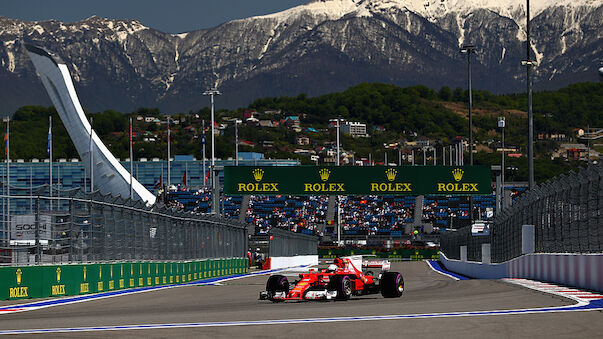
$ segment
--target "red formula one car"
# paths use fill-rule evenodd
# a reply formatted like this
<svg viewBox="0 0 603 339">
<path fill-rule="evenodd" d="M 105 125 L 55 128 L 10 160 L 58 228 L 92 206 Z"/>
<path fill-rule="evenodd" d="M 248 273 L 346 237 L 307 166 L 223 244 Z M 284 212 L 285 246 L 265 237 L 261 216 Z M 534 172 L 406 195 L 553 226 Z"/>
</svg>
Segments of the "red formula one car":
<svg viewBox="0 0 603 339">
<path fill-rule="evenodd" d="M 396 272 L 383 271 L 376 277 L 362 272 L 357 266 L 362 266 L 362 261 L 355 265 L 350 258 L 336 258 L 333 263 L 326 269 L 310 269 L 308 273 L 299 274 L 300 279 L 291 284 L 284 275 L 271 275 L 267 282 L 265 291 L 260 292 L 260 299 L 276 302 L 288 300 L 347 300 L 353 295 L 360 295 L 381 293 L 383 297 L 388 298 L 400 297 L 404 290 L 404 281 L 402 275 Z M 389 270 L 389 261 L 381 266 Z"/>
</svg>

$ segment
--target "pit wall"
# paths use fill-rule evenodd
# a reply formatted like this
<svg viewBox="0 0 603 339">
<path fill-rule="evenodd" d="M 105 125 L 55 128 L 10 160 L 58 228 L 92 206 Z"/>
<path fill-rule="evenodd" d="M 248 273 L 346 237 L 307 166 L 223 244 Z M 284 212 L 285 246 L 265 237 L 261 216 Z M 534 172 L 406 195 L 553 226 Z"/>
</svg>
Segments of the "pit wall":
<svg viewBox="0 0 603 339">
<path fill-rule="evenodd" d="M 272 257 L 268 258 L 267 263 L 263 268 L 266 269 L 276 269 L 289 268 L 303 266 L 307 266 L 318 265 L 318 255 L 301 255 L 303 256 L 279 257 Z"/>
<path fill-rule="evenodd" d="M 87 294 L 123 289 L 184 283 L 209 278 L 248 273 L 248 260 L 243 258 L 231 258 L 227 259 L 209 259 L 196 261 L 176 262 L 133 262 L 98 264 L 78 264 L 43 266 L 0 267 L 0 300 L 52 297 Z"/>
<path fill-rule="evenodd" d="M 523 278 L 557 283 L 597 291 L 603 291 L 603 254 L 554 254 L 536 253 L 526 254 L 503 263 L 492 264 L 449 259 L 440 251 L 440 261 L 450 271 L 474 278 L 487 279 L 514 278 Z"/>
</svg>

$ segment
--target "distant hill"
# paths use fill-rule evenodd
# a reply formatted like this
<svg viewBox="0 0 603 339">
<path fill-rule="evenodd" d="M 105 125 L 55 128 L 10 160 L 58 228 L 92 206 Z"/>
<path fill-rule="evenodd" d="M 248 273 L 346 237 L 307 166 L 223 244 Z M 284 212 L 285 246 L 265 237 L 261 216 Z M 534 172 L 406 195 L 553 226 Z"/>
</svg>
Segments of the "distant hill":
<svg viewBox="0 0 603 339">
<path fill-rule="evenodd" d="M 216 157 L 225 159 L 234 156 L 234 118 L 244 119 L 253 113 L 257 120 L 274 122 L 279 127 L 264 127 L 245 122 L 239 128 L 240 150 L 265 153 L 269 158 L 297 158 L 310 165 L 309 151 L 319 153 L 325 147 L 330 148 L 335 138 L 335 128 L 328 128 L 329 120 L 339 116 L 347 120 L 366 123 L 370 137 L 357 139 L 342 134 L 342 149 L 354 155 L 356 159 L 370 156 L 376 161 L 383 162 L 387 151 L 390 162 L 397 162 L 397 147 L 388 149 L 386 145 L 404 146 L 405 141 L 412 142 L 423 136 L 428 138 L 439 148 L 446 146 L 457 136 L 466 137 L 468 129 L 466 91 L 459 88 L 451 89 L 444 87 L 437 92 L 424 86 L 401 88 L 393 85 L 364 83 L 340 92 L 311 98 L 302 94 L 294 97 L 263 98 L 255 100 L 249 107 L 233 110 L 220 110 L 216 112 L 217 127 L 222 133 L 216 137 Z M 566 134 L 568 141 L 574 137 L 574 128 L 590 126 L 603 126 L 603 83 L 580 83 L 555 91 L 534 93 L 535 134 Z M 525 94 L 497 95 L 477 90 L 474 94 L 474 134 L 479 152 L 476 156 L 476 164 L 497 164 L 501 156 L 493 152 L 493 144 L 500 140 L 500 132 L 496 127 L 497 117 L 507 117 L 506 143 L 516 147 L 519 153 L 525 153 L 527 141 L 527 115 L 525 111 Z M 142 108 L 126 114 L 111 110 L 94 114 L 94 129 L 113 153 L 120 158 L 128 158 L 128 118 L 133 116 L 135 136 L 135 158 L 166 158 L 166 131 L 165 118 L 158 109 Z M 11 159 L 46 158 L 47 124 L 49 114 L 53 114 L 53 132 L 55 158 L 77 158 L 77 153 L 70 141 L 54 108 L 39 106 L 25 106 L 15 111 L 11 125 Z M 210 146 L 210 113 L 208 107 L 201 110 L 171 115 L 179 123 L 172 125 L 172 154 L 190 154 L 202 159 L 202 121 L 205 119 L 207 150 Z M 536 142 L 537 168 L 537 180 L 543 180 L 579 165 L 550 159 L 550 155 L 559 145 L 559 140 L 544 140 Z M 527 162 L 524 157 L 509 160 L 509 165 L 517 168 L 516 179 L 525 179 Z M 300 117 L 299 133 L 281 123 L 288 116 Z M 296 145 L 296 137 L 306 135 L 311 143 L 306 146 Z M 144 122 L 145 117 L 156 117 L 159 122 Z M 4 134 L 4 128 L 0 128 L 0 139 Z"/>
<path fill-rule="evenodd" d="M 157 107 L 166 112 L 185 112 L 205 106 L 208 99 L 201 94 L 210 87 L 218 87 L 225 94 L 218 99 L 218 106 L 228 108 L 243 107 L 259 97 L 305 94 L 313 96 L 340 91 L 363 82 L 379 82 L 403 86 L 424 85 L 434 89 L 444 86 L 465 87 L 467 75 L 467 58 L 458 52 L 462 44 L 474 44 L 478 48 L 473 63 L 473 87 L 499 93 L 514 93 L 525 89 L 525 70 L 520 64 L 525 58 L 525 1 L 397 0 L 318 0 L 278 13 L 228 22 L 214 28 L 179 34 L 167 34 L 150 28 L 135 20 L 112 20 L 94 17 L 75 23 L 53 21 L 27 22 L 0 17 L 0 113 L 12 112 L 21 106 L 32 104 L 49 105 L 49 101 L 24 50 L 25 41 L 53 50 L 67 62 L 83 105 L 92 111 L 111 109 L 131 111 L 139 107 Z M 590 0 L 532 0 L 532 56 L 538 61 L 534 81 L 535 90 L 554 89 L 576 82 L 598 80 L 597 69 L 601 66 L 603 51 L 600 34 L 603 29 L 603 2 Z"/>
</svg>

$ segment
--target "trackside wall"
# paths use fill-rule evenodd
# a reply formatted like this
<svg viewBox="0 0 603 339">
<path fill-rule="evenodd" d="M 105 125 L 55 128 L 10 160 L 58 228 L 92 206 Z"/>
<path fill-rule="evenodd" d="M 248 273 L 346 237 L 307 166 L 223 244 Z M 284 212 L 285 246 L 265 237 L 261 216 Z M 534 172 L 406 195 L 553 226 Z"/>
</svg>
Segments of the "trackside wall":
<svg viewBox="0 0 603 339">
<path fill-rule="evenodd" d="M 487 279 L 514 278 L 523 278 L 550 282 L 579 287 L 596 291 L 603 291 L 603 254 L 554 254 L 538 253 L 526 254 L 502 263 L 493 264 L 449 259 L 441 251 L 439 259 L 448 270 L 474 278 Z"/>
<path fill-rule="evenodd" d="M 95 293 L 130 288 L 165 285 L 183 283 L 209 278 L 239 274 L 248 273 L 248 261 L 244 258 L 229 258 L 227 259 L 210 259 L 193 261 L 171 262 L 126 262 L 118 263 L 33 266 L 0 267 L 0 300 L 51 297 Z"/>
<path fill-rule="evenodd" d="M 305 266 L 318 265 L 318 255 L 299 255 L 301 256 L 281 257 L 270 257 L 270 264 L 269 269 L 275 269 L 295 267 L 301 266 Z"/>
</svg>

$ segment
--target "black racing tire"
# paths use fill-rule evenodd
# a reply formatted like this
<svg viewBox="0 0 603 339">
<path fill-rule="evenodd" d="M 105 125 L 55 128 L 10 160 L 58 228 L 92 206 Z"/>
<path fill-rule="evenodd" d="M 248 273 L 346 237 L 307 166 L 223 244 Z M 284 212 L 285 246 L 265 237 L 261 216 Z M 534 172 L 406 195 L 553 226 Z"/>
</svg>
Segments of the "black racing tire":
<svg viewBox="0 0 603 339">
<path fill-rule="evenodd" d="M 336 300 L 347 300 L 351 297 L 352 293 L 352 282 L 349 276 L 345 275 L 337 275 L 331 277 L 329 284 L 329 290 L 337 292 Z"/>
<path fill-rule="evenodd" d="M 289 283 L 287 277 L 286 277 L 282 275 L 273 275 L 271 276 L 270 276 L 266 284 L 266 291 L 268 291 L 270 295 L 272 295 L 276 292 L 283 292 L 288 293 L 289 291 Z M 269 299 L 274 301 L 276 301 L 271 298 Z"/>
<path fill-rule="evenodd" d="M 384 298 L 394 298 L 401 297 L 404 291 L 404 280 L 402 276 L 399 272 L 384 272 L 381 278 L 379 286 L 380 286 L 381 293 Z"/>
</svg>

